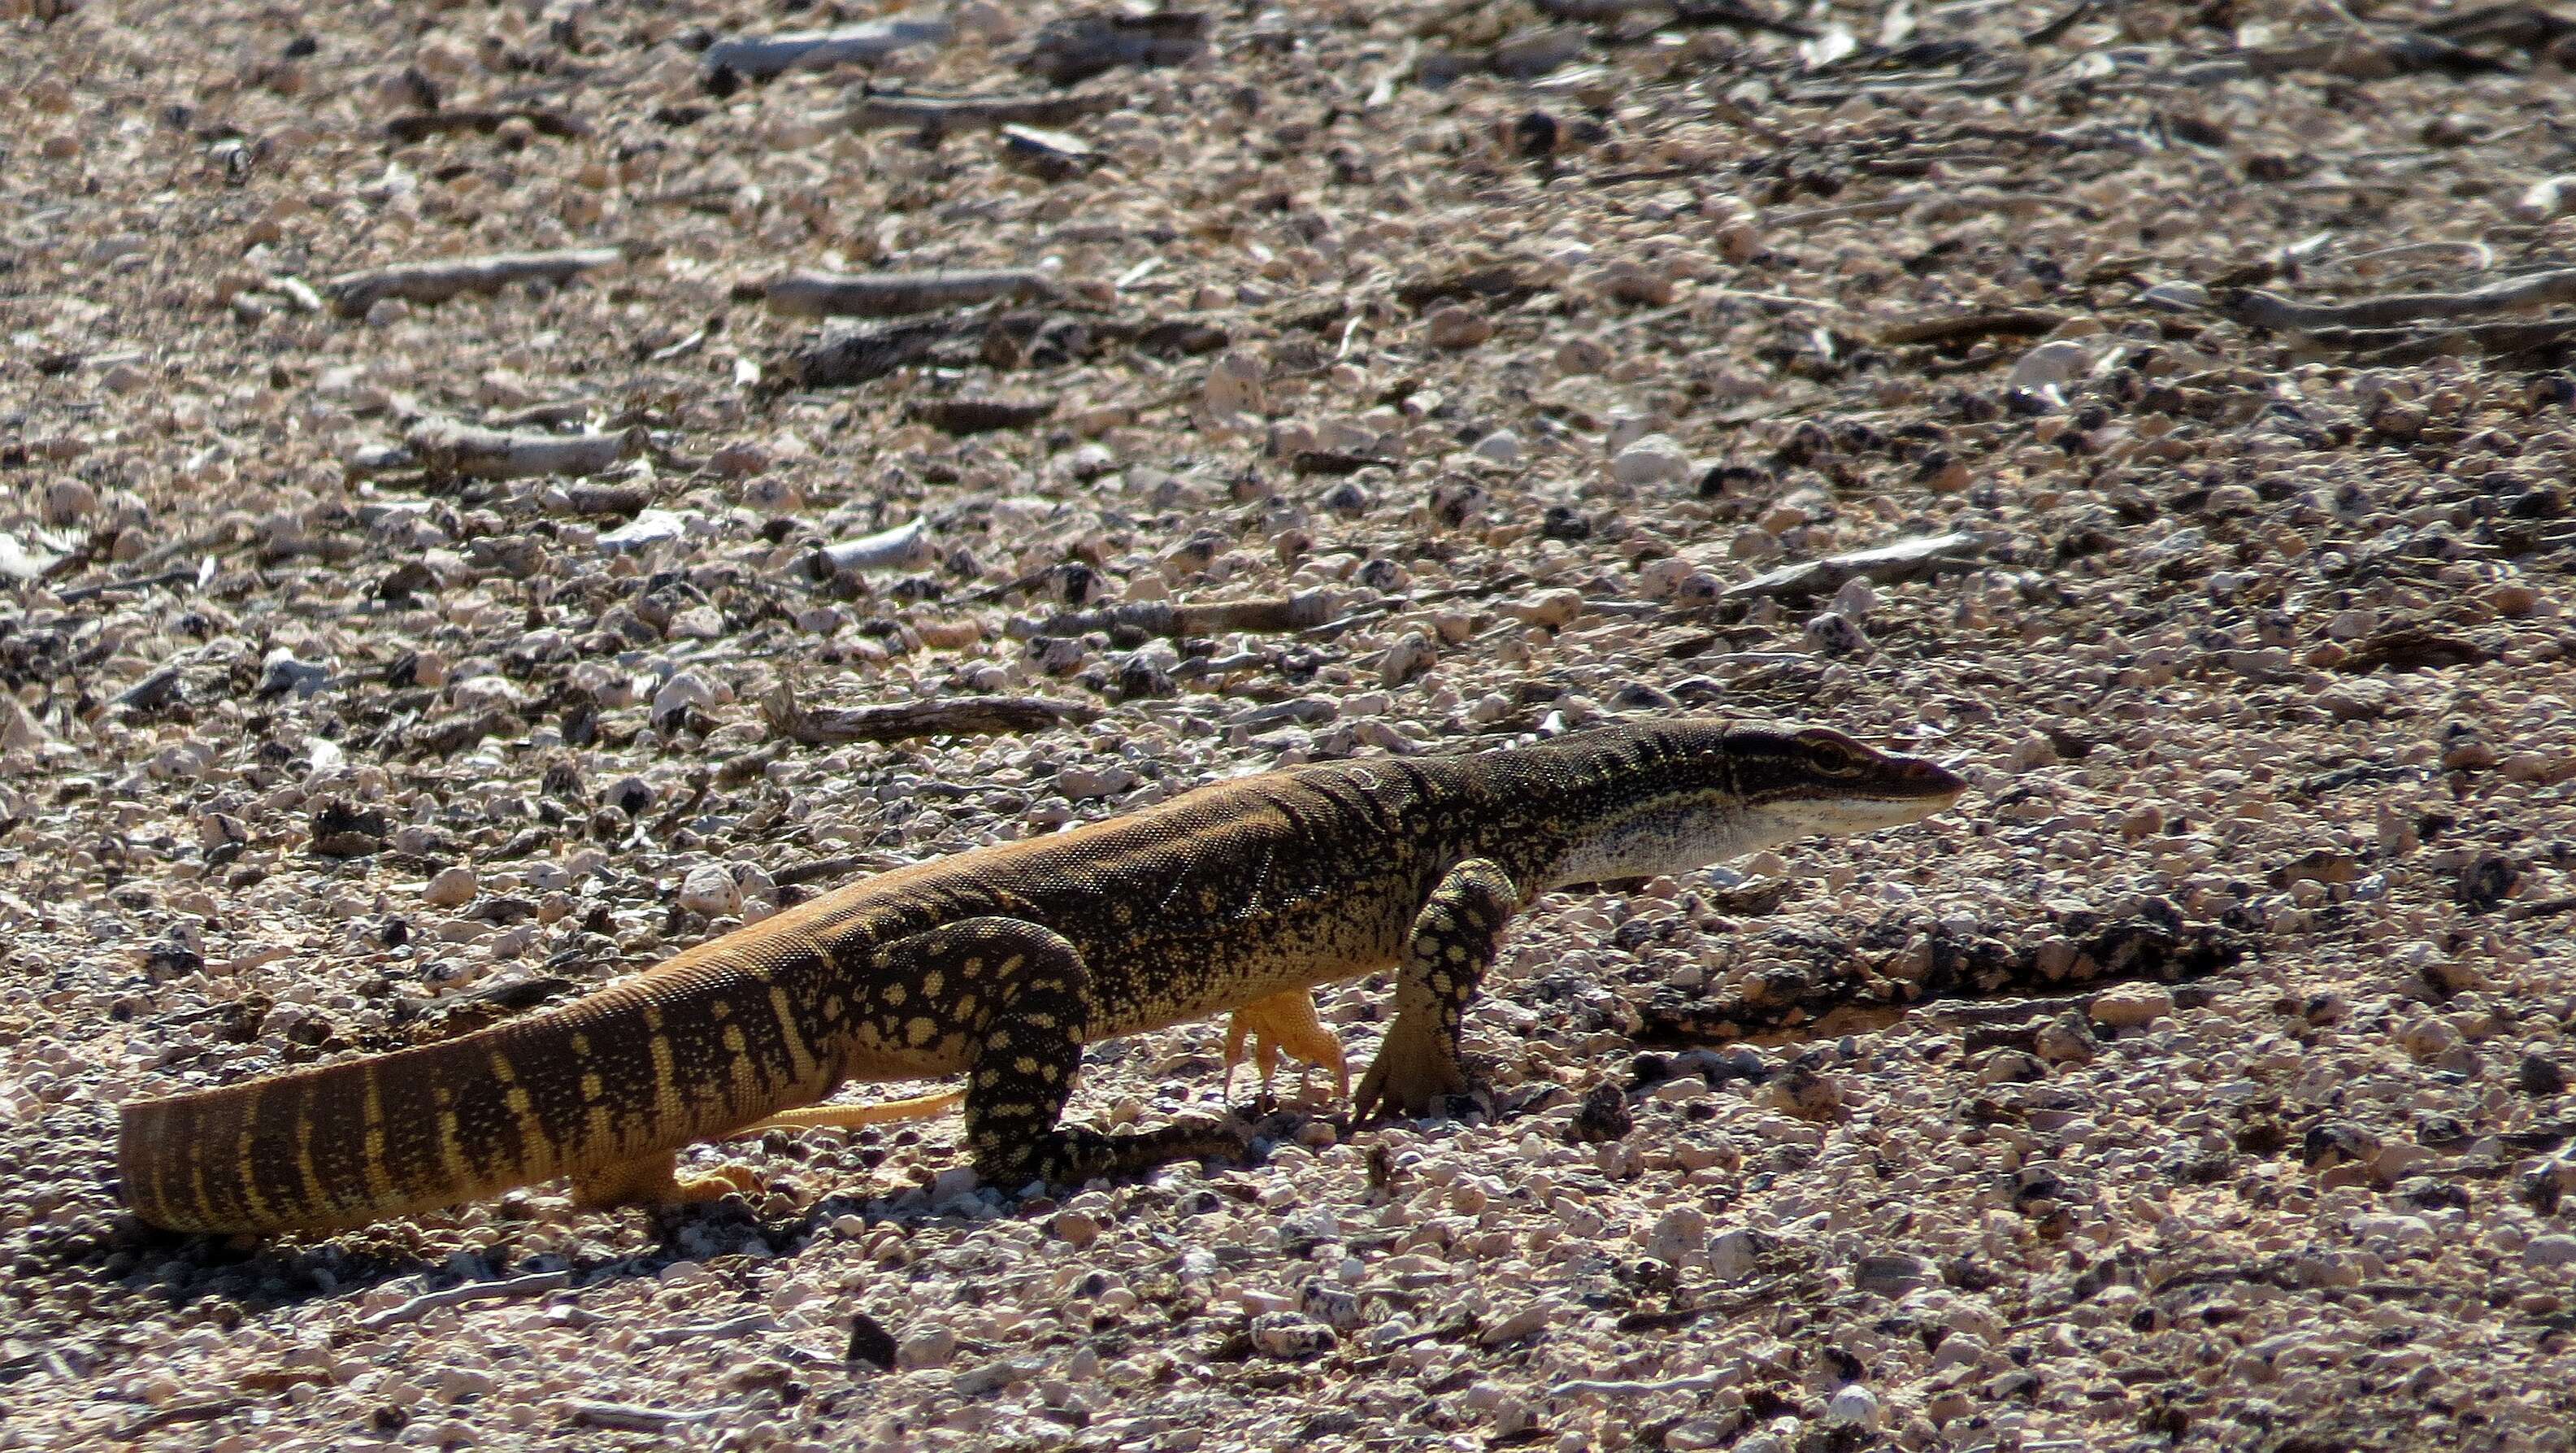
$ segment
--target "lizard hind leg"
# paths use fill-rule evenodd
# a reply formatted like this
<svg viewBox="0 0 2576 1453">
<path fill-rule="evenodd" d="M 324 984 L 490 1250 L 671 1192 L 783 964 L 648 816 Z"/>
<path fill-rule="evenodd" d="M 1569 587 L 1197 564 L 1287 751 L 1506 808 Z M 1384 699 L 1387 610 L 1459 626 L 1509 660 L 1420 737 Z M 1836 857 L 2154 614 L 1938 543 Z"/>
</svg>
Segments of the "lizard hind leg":
<svg viewBox="0 0 2576 1453">
<path fill-rule="evenodd" d="M 1331 1068 L 1337 1079 L 1337 1097 L 1347 1101 L 1351 1085 L 1346 1054 L 1338 1037 L 1320 1021 L 1312 992 L 1289 990 L 1255 1000 L 1233 1011 L 1225 1041 L 1225 1084 L 1229 1099 L 1233 1074 L 1242 1061 L 1244 1041 L 1249 1037 L 1265 1095 L 1283 1052 L 1306 1066 Z"/>
<path fill-rule="evenodd" d="M 756 1170 L 732 1162 L 705 1173 L 681 1173 L 674 1152 L 659 1152 L 572 1175 L 572 1200 L 582 1209 L 602 1209 L 631 1204 L 697 1203 L 718 1199 L 729 1193 L 757 1189 L 759 1182 Z"/>
<path fill-rule="evenodd" d="M 1461 1017 L 1489 966 L 1520 898 L 1506 871 L 1489 859 L 1468 859 L 1449 868 L 1417 915 L 1407 937 L 1398 972 L 1396 1015 L 1353 1100 L 1354 1117 L 1365 1117 L 1379 1109 L 1409 1115 L 1429 1114 L 1444 1097 L 1465 1092 L 1469 1085 L 1459 1062 Z"/>
<path fill-rule="evenodd" d="M 1240 1127 L 1224 1122 L 1183 1122 L 1155 1131 L 1113 1136 L 1057 1123 L 1072 1092 L 1092 1023 L 1090 974 L 1077 949 L 1059 933 L 1033 922 L 996 916 L 960 920 L 888 946 L 884 959 L 902 982 L 915 987 L 937 977 L 944 1002 L 925 1006 L 913 995 L 913 1015 L 941 1012 L 935 1027 L 968 1039 L 968 1083 L 964 1095 L 965 1142 L 980 1176 L 1009 1190 L 1036 1180 L 1077 1184 L 1098 1175 L 1131 1173 L 1171 1160 L 1237 1152 L 1245 1145 Z"/>
</svg>

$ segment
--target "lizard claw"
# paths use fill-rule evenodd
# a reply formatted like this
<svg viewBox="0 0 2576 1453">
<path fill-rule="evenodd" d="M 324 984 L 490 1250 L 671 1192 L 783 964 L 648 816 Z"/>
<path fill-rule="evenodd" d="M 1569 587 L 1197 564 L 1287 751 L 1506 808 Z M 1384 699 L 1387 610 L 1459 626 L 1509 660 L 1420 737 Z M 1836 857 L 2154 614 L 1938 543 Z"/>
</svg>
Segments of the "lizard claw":
<svg viewBox="0 0 2576 1453">
<path fill-rule="evenodd" d="M 1353 1097 L 1353 1122 L 1366 1121 L 1381 1112 L 1413 1117 L 1432 1114 L 1446 1097 L 1468 1092 L 1469 1081 L 1453 1054 L 1423 1033 L 1407 1030 L 1401 1018 L 1389 1032 Z"/>
<path fill-rule="evenodd" d="M 1338 1038 L 1320 1022 L 1311 993 L 1290 989 L 1251 1002 L 1234 1011 L 1225 1038 L 1225 1096 L 1230 1102 L 1233 1071 L 1243 1062 L 1246 1039 L 1250 1040 L 1253 1060 L 1261 1075 L 1264 1106 L 1269 1104 L 1270 1085 L 1284 1054 L 1308 1068 L 1327 1067 L 1334 1071 L 1342 1097 L 1348 1098 L 1350 1081 L 1347 1058 Z M 1301 1099 L 1305 1081 L 1301 1073 Z"/>
</svg>

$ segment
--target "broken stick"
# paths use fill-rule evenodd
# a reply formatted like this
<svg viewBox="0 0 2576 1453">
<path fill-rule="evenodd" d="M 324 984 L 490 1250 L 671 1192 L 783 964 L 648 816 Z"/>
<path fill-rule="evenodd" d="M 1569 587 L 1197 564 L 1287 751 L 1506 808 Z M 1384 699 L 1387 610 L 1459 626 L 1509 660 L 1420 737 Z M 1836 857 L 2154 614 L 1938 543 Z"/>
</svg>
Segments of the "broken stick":
<svg viewBox="0 0 2576 1453">
<path fill-rule="evenodd" d="M 1879 584 L 1908 580 L 1945 570 L 1965 570 L 1982 547 L 1976 536 L 1962 531 L 1940 535 L 1902 539 L 1887 545 L 1787 566 L 1726 588 L 1724 599 L 1741 602 L 1767 596 L 1793 602 L 1833 593 L 1854 578 L 1866 578 Z"/>
<path fill-rule="evenodd" d="M 934 312 L 1005 297 L 1015 300 L 1053 297 L 1055 286 L 1045 275 L 1030 269 L 844 274 L 812 270 L 794 270 L 766 283 L 764 293 L 769 311 L 791 317 L 867 316 L 884 317 Z"/>
<path fill-rule="evenodd" d="M 798 67 L 818 69 L 847 63 L 877 60 L 911 46 L 946 42 L 954 30 L 946 20 L 894 17 L 828 30 L 784 33 L 772 36 L 731 38 L 714 42 L 703 51 L 701 61 L 708 72 L 724 70 L 749 79 L 767 79 Z"/>
<path fill-rule="evenodd" d="M 945 95 L 863 91 L 841 115 L 841 125 L 856 130 L 913 126 L 932 135 L 971 128 L 1013 125 L 1060 127 L 1084 116 L 1114 108 L 1118 100 L 1112 93 L 1100 91 L 1059 96 L 979 95 Z"/>
<path fill-rule="evenodd" d="M 1031 697 L 977 697 L 848 708 L 806 708 L 797 703 L 792 687 L 783 682 L 762 695 L 758 704 L 772 731 L 808 745 L 898 741 L 927 736 L 1007 734 L 1043 730 L 1062 725 L 1082 725 L 1098 719 L 1104 713 L 1083 703 Z"/>
<path fill-rule="evenodd" d="M 622 262 L 624 254 L 615 247 L 465 257 L 394 265 L 345 273 L 328 281 L 322 290 L 344 317 L 363 317 L 376 302 L 392 297 L 420 303 L 442 302 L 469 292 L 494 292 L 513 282 L 536 280 L 561 283 L 584 272 Z"/>
<path fill-rule="evenodd" d="M 445 418 L 426 418 L 406 432 L 405 444 L 421 465 L 437 475 L 490 479 L 508 479 L 552 475 L 587 475 L 600 473 L 644 452 L 648 444 L 647 432 L 638 426 L 618 433 L 562 435 L 491 430 Z"/>
<path fill-rule="evenodd" d="M 917 518 L 905 524 L 846 541 L 821 546 L 817 550 L 817 576 L 825 577 L 838 572 L 865 569 L 906 567 L 924 564 L 936 556 L 928 538 L 926 520 Z"/>
<path fill-rule="evenodd" d="M 1060 636 L 1129 629 L 1167 638 L 1203 636 L 1232 631 L 1272 631 L 1305 630 L 1325 624 L 1329 619 L 1330 598 L 1321 591 L 1309 591 L 1291 597 L 1199 604 L 1156 601 L 1128 603 L 1100 610 L 1058 615 L 1037 627 L 1038 635 Z"/>
</svg>

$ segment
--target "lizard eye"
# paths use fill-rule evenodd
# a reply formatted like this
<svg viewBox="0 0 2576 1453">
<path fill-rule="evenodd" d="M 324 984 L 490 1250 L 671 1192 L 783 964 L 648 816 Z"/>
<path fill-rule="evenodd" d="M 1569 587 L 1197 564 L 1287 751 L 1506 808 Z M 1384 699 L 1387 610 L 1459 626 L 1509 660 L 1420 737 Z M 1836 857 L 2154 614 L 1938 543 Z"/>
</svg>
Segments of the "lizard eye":
<svg viewBox="0 0 2576 1453">
<path fill-rule="evenodd" d="M 1846 778 L 1857 776 L 1862 770 L 1862 764 L 1839 751 L 1829 747 L 1819 747 L 1810 750 L 1810 763 L 1813 769 L 1822 775 L 1835 778 Z"/>
<path fill-rule="evenodd" d="M 1810 736 L 1801 740 L 1811 769 L 1823 776 L 1840 779 L 1860 775 L 1864 768 L 1864 762 L 1842 742 L 1821 736 Z"/>
</svg>

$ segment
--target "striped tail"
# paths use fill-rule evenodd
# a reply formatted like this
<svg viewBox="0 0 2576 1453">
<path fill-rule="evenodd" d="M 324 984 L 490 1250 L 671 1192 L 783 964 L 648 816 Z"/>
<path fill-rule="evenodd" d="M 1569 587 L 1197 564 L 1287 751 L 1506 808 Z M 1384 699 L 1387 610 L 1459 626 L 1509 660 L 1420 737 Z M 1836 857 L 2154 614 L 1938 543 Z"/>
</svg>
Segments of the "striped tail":
<svg viewBox="0 0 2576 1453">
<path fill-rule="evenodd" d="M 145 1220 L 180 1231 L 237 1232 L 339 1229 L 491 1195 L 559 1175 L 578 1176 L 721 1136 L 784 1107 L 811 1104 L 837 1079 L 815 993 L 793 994 L 779 981 L 793 978 L 810 991 L 822 959 L 808 950 L 762 965 L 759 973 L 691 955 L 558 1009 L 443 1042 L 123 1107 L 119 1153 L 125 1200 Z"/>
</svg>

